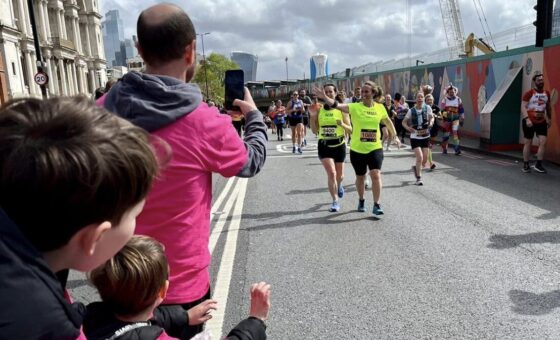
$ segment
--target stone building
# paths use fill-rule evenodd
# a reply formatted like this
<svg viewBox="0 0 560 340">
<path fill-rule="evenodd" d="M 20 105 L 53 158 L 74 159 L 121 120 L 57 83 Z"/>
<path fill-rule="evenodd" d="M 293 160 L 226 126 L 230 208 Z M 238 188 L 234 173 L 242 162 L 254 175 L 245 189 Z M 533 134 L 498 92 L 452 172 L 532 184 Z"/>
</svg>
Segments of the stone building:
<svg viewBox="0 0 560 340">
<path fill-rule="evenodd" d="M 97 87 L 104 86 L 107 79 L 106 72 L 106 64 L 100 25 L 99 0 L 33 0 L 33 8 L 43 63 L 49 77 L 48 90 L 49 96 L 61 95 L 92 94 Z M 40 87 L 34 83 L 34 75 L 38 70 L 29 10 L 27 0 L 0 0 L 0 59 L 3 59 L 4 72 L 0 74 L 6 85 L 7 99 L 27 96 L 41 97 Z"/>
</svg>

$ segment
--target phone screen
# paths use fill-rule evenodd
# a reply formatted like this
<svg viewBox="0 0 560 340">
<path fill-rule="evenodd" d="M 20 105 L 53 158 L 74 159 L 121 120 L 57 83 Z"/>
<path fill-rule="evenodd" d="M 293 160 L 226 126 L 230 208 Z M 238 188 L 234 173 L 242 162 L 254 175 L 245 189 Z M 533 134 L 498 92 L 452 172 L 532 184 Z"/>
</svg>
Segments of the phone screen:
<svg viewBox="0 0 560 340">
<path fill-rule="evenodd" d="M 233 106 L 233 101 L 236 99 L 244 100 L 244 75 L 243 70 L 227 70 L 225 73 L 225 101 L 224 105 L 226 109 L 231 110 L 235 110 L 239 111 L 239 108 L 237 106 Z"/>
</svg>

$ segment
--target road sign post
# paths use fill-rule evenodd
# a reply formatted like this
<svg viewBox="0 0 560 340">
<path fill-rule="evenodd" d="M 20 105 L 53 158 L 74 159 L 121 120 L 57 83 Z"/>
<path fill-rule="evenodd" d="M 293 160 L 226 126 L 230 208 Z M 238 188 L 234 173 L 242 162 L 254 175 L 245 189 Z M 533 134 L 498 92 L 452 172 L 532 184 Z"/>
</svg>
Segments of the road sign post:
<svg viewBox="0 0 560 340">
<path fill-rule="evenodd" d="M 47 74 L 45 72 L 39 71 L 41 72 L 37 72 L 34 76 L 34 80 L 36 84 L 40 86 L 44 86 L 48 84 L 49 79 Z"/>
</svg>

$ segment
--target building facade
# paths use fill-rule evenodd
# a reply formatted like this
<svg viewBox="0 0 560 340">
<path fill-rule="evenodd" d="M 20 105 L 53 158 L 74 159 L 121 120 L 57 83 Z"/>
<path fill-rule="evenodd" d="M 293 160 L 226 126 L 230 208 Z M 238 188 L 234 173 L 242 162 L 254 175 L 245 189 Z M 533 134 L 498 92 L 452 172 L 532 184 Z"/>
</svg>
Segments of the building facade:
<svg viewBox="0 0 560 340">
<path fill-rule="evenodd" d="M 243 52 L 231 52 L 231 60 L 237 63 L 244 72 L 244 82 L 252 81 L 256 81 L 256 77 L 258 61 L 258 57 L 252 54 Z"/>
<path fill-rule="evenodd" d="M 104 85 L 106 81 L 106 65 L 100 23 L 101 16 L 98 10 L 98 0 L 33 0 L 33 9 L 44 68 L 49 77 L 47 88 L 49 96 L 62 95 L 92 94 L 96 88 Z M 41 97 L 40 87 L 34 83 L 34 76 L 37 71 L 37 59 L 35 50 L 28 3 L 26 0 L 0 0 L 0 52 L 4 60 L 5 76 L 8 99 L 29 96 Z"/>
<path fill-rule="evenodd" d="M 110 10 L 105 15 L 105 20 L 101 22 L 101 27 L 103 34 L 103 38 L 106 58 L 108 67 L 117 66 L 127 66 L 127 59 L 133 58 L 137 55 L 135 45 L 132 39 L 124 39 L 124 33 L 123 24 L 120 18 L 118 10 Z"/>
<path fill-rule="evenodd" d="M 553 15 L 552 32 L 552 37 L 560 37 L 560 1 L 556 0 L 554 3 Z"/>
<path fill-rule="evenodd" d="M 326 54 L 320 54 L 318 53 L 310 58 L 310 78 L 312 81 L 318 78 L 324 77 L 329 75 L 328 58 Z"/>
</svg>

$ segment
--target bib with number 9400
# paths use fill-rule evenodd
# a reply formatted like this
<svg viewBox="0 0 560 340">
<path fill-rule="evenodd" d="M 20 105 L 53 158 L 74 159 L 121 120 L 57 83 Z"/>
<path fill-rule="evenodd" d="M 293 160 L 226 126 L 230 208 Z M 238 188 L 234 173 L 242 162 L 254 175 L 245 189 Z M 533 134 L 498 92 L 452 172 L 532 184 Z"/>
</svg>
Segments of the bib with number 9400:
<svg viewBox="0 0 560 340">
<path fill-rule="evenodd" d="M 337 130 L 337 126 L 334 126 L 330 125 L 328 126 L 322 126 L 322 133 L 323 137 L 328 138 L 330 138 L 337 137 L 336 130 Z"/>
<path fill-rule="evenodd" d="M 360 132 L 360 141 L 363 142 L 375 142 L 377 141 L 376 134 L 377 134 L 377 130 L 373 129 L 361 129 Z"/>
</svg>

